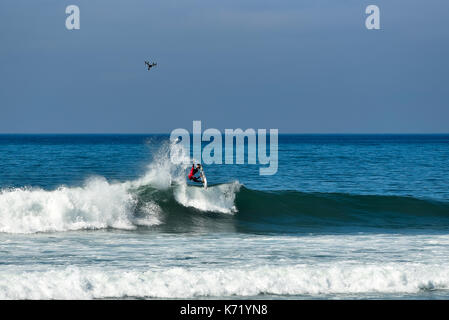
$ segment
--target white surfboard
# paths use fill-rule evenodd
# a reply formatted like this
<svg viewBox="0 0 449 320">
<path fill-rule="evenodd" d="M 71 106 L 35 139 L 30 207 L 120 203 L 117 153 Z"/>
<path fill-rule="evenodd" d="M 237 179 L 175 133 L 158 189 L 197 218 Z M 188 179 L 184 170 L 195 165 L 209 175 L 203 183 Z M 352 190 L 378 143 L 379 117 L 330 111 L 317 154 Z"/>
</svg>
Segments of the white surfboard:
<svg viewBox="0 0 449 320">
<path fill-rule="evenodd" d="M 204 166 L 199 167 L 201 168 L 200 171 L 200 175 L 203 182 L 203 185 L 204 189 L 207 189 L 207 179 L 204 172 L 203 167 Z"/>
</svg>

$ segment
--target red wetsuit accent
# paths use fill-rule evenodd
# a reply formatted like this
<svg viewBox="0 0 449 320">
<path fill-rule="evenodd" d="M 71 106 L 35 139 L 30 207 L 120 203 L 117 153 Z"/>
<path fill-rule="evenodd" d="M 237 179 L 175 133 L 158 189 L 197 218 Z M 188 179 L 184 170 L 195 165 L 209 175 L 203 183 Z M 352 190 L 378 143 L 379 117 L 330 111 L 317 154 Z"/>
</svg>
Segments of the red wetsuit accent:
<svg viewBox="0 0 449 320">
<path fill-rule="evenodd" d="M 193 176 L 198 172 L 198 169 L 193 167 L 195 166 L 193 164 L 190 172 L 188 176 L 189 180 L 193 180 L 193 181 L 198 183 L 202 183 L 202 180 L 197 177 Z"/>
<path fill-rule="evenodd" d="M 190 172 L 188 176 L 189 180 L 193 180 L 194 179 L 194 175 L 197 173 L 198 169 L 194 168 L 194 166 L 193 164 Z"/>
</svg>

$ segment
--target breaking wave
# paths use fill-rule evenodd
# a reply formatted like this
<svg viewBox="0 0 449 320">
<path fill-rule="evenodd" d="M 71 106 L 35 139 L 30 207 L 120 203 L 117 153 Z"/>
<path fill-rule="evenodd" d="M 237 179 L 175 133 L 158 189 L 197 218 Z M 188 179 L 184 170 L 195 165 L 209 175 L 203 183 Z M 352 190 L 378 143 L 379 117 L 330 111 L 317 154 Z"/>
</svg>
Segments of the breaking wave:
<svg viewBox="0 0 449 320">
<path fill-rule="evenodd" d="M 112 228 L 131 230 L 143 227 L 179 232 L 201 231 L 274 232 L 297 232 L 310 228 L 321 230 L 327 226 L 383 228 L 449 228 L 449 203 L 445 202 L 407 197 L 372 195 L 358 195 L 331 193 L 306 193 L 295 191 L 258 191 L 249 189 L 236 181 L 209 187 L 207 190 L 186 184 L 185 173 L 190 159 L 178 159 L 176 166 L 170 159 L 170 154 L 178 154 L 182 156 L 182 152 L 170 152 L 182 146 L 175 144 L 166 143 L 156 155 L 143 176 L 133 181 L 111 182 L 102 177 L 92 177 L 79 187 L 61 186 L 55 190 L 46 190 L 39 188 L 17 188 L 0 190 L 0 232 L 11 233 L 29 233 Z"/>
<path fill-rule="evenodd" d="M 181 146 L 167 143 L 160 150 L 148 167 L 145 175 L 135 181 L 117 182 L 110 182 L 102 177 L 93 177 L 89 179 L 80 187 L 73 187 L 61 186 L 55 190 L 46 190 L 39 188 L 14 188 L 0 190 L 0 232 L 15 233 L 27 233 L 112 228 L 133 230 L 140 226 L 151 226 L 160 224 L 160 215 L 164 213 L 160 205 L 167 201 L 159 197 L 169 195 L 179 206 L 204 211 L 226 213 L 232 214 L 236 209 L 234 204 L 235 194 L 239 187 L 238 183 L 218 186 L 211 188 L 205 192 L 202 188 L 187 186 L 185 179 L 185 173 L 186 165 L 174 165 L 170 160 L 170 151 Z M 149 194 L 153 195 L 154 199 L 143 196 Z"/>
<path fill-rule="evenodd" d="M 289 266 L 262 266 L 249 268 L 217 268 L 212 270 L 190 269 L 177 267 L 162 270 L 132 271 L 69 267 L 49 271 L 15 272 L 0 278 L 0 299 L 71 299 L 116 298 L 130 297 L 141 298 L 188 298 L 234 296 L 285 295 L 299 296 L 304 295 L 314 295 L 388 293 L 414 293 L 430 290 L 447 290 L 449 286 L 449 269 L 441 265 L 405 264 L 390 263 L 381 265 L 355 265 L 337 264 L 333 266 L 309 266 L 305 265 Z"/>
</svg>

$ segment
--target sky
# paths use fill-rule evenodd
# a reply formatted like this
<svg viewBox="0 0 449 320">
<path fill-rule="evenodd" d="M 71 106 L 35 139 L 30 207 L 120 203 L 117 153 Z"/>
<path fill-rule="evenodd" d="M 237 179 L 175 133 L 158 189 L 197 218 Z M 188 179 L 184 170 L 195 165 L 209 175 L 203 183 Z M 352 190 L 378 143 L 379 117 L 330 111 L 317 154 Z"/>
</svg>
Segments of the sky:
<svg viewBox="0 0 449 320">
<path fill-rule="evenodd" d="M 445 0 L 270 0 L 12 0 L 0 0 L 0 133 L 169 133 L 178 127 L 192 131 L 192 120 L 201 120 L 204 128 L 279 129 L 279 133 L 449 133 L 449 1 Z M 366 30 L 366 7 L 372 3 L 380 8 L 380 30 Z M 76 4 L 80 9 L 80 30 L 67 30 L 65 8 Z M 158 65 L 149 71 L 145 68 L 144 60 L 156 61 Z"/>
</svg>

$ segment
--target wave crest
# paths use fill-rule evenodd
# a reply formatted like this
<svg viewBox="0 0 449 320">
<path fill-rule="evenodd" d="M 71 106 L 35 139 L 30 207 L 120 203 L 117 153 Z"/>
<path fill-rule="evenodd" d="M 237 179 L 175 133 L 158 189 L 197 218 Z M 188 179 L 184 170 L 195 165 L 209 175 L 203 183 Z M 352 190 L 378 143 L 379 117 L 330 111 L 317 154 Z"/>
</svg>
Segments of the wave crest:
<svg viewBox="0 0 449 320">
<path fill-rule="evenodd" d="M 142 201 L 140 194 L 142 190 L 152 189 L 160 192 L 167 190 L 173 195 L 169 196 L 183 206 L 197 210 L 231 213 L 236 211 L 234 200 L 239 185 L 237 183 L 212 187 L 207 190 L 187 186 L 185 178 L 186 164 L 174 165 L 169 156 L 171 148 L 180 148 L 178 144 L 164 144 L 149 165 L 145 174 L 136 180 L 123 182 L 108 182 L 104 177 L 95 177 L 88 179 L 82 187 L 70 187 L 62 186 L 54 190 L 46 190 L 39 188 L 20 188 L 0 190 L 0 232 L 13 233 L 27 233 L 111 228 L 124 229 L 134 229 L 138 226 L 153 226 L 161 223 L 160 217 L 162 213 L 161 203 L 168 199 L 146 198 Z"/>
<path fill-rule="evenodd" d="M 355 265 L 339 264 L 332 266 L 308 266 L 304 265 L 288 266 L 265 266 L 241 268 L 220 268 L 212 270 L 190 269 L 177 267 L 161 270 L 132 271 L 69 267 L 50 271 L 14 272 L 0 279 L 0 299 L 78 299 L 134 297 L 139 298 L 185 298 L 237 296 L 280 295 L 298 296 L 343 294 L 352 295 L 386 293 L 394 294 L 415 293 L 424 290 L 449 289 L 449 270 L 441 265 L 407 264 L 390 263 L 385 265 Z"/>
<path fill-rule="evenodd" d="M 132 194 L 128 193 L 122 184 L 110 184 L 103 178 L 92 178 L 82 187 L 60 187 L 52 192 L 37 188 L 20 188 L 0 191 L 0 232 L 19 233 L 26 233 L 88 229 L 112 228 L 129 229 L 133 228 L 130 217 L 130 213 L 136 201 Z"/>
</svg>

